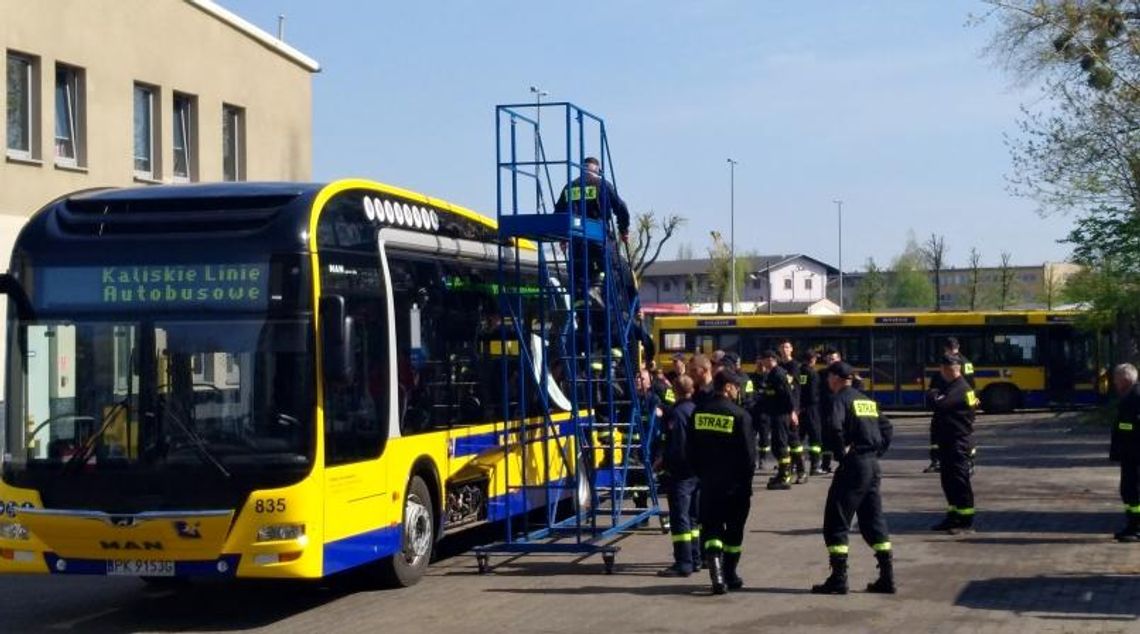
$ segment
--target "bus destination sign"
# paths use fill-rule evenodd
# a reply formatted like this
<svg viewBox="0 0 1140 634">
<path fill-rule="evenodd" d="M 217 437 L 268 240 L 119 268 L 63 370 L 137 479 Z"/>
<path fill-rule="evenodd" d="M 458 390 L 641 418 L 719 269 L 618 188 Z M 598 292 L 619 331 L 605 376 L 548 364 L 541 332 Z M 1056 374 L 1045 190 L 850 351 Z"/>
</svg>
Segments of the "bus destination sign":
<svg viewBox="0 0 1140 634">
<path fill-rule="evenodd" d="M 877 325 L 912 325 L 916 323 L 916 318 L 913 316 L 876 316 L 874 322 Z"/>
<path fill-rule="evenodd" d="M 269 273 L 267 263 L 213 263 L 209 264 L 117 265 L 85 267 L 48 267 L 37 270 L 35 303 L 44 308 L 64 307 L 97 310 L 123 309 L 162 310 L 175 308 L 258 309 L 267 306 Z"/>
</svg>

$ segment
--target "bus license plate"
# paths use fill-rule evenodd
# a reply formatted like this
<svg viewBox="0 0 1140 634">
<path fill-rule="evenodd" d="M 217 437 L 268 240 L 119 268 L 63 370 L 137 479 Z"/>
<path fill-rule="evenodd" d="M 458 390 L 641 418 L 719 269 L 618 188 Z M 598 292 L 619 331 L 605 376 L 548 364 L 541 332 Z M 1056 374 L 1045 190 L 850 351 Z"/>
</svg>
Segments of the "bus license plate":
<svg viewBox="0 0 1140 634">
<path fill-rule="evenodd" d="M 107 575 L 118 576 L 144 576 L 171 577 L 175 575 L 175 565 L 173 561 L 123 559 L 107 560 Z"/>
</svg>

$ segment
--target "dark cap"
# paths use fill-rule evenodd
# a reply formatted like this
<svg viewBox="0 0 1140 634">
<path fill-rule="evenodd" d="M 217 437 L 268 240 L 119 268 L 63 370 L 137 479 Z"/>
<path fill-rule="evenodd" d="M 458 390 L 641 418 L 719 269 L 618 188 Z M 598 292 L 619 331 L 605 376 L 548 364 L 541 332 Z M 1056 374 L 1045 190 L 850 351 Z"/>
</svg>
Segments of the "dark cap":
<svg viewBox="0 0 1140 634">
<path fill-rule="evenodd" d="M 778 354 L 773 349 L 767 349 L 760 353 L 758 359 L 779 359 Z"/>
<path fill-rule="evenodd" d="M 847 363 L 842 361 L 838 361 L 828 366 L 828 372 L 844 380 L 853 379 L 856 375 L 855 369 Z"/>
<path fill-rule="evenodd" d="M 747 379 L 743 375 L 732 369 L 726 367 L 714 376 L 714 389 L 719 391 L 729 384 L 733 384 L 739 387 L 745 385 Z"/>
<path fill-rule="evenodd" d="M 944 338 L 944 347 L 953 348 L 958 348 L 960 344 L 959 345 L 959 341 L 956 337 L 951 336 Z"/>
<path fill-rule="evenodd" d="M 945 354 L 940 356 L 940 365 L 945 366 L 962 365 L 962 360 L 961 356 L 953 354 Z"/>
<path fill-rule="evenodd" d="M 680 352 L 678 352 L 672 355 L 672 359 L 676 361 L 677 360 L 684 361 L 685 359 L 685 354 Z"/>
</svg>

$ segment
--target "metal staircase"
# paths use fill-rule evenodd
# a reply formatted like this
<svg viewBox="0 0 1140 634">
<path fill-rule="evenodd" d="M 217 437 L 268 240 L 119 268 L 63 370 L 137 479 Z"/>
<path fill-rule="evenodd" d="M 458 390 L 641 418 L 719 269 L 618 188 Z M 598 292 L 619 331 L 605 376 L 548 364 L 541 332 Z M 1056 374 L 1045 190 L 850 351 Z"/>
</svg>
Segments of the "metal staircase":
<svg viewBox="0 0 1140 634">
<path fill-rule="evenodd" d="M 500 348 L 519 351 L 499 359 L 504 395 L 500 436 L 506 475 L 492 517 L 505 519 L 504 541 L 475 549 L 481 573 L 489 569 L 489 555 L 535 553 L 602 554 L 606 572 L 612 572 L 618 547 L 612 543 L 615 537 L 661 514 L 649 455 L 658 424 L 654 412 L 643 412 L 635 389 L 638 366 L 634 321 L 639 305 L 627 252 L 621 248 L 609 209 L 610 186 L 594 187 L 589 198 L 584 168 L 587 155 L 600 159 L 600 179 L 615 183 L 604 120 L 570 103 L 500 105 L 496 108 L 500 310 Z M 545 141 L 539 121 L 562 132 Z M 602 217 L 591 217 L 589 199 L 595 200 Z M 559 201 L 552 209 L 544 201 Z"/>
</svg>

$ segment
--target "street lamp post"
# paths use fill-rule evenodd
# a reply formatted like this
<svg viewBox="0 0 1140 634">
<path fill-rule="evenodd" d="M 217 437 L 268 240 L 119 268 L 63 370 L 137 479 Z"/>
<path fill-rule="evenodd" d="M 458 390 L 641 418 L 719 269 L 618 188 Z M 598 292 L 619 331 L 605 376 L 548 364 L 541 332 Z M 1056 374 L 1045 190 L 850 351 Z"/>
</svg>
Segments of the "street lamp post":
<svg viewBox="0 0 1140 634">
<path fill-rule="evenodd" d="M 738 162 L 731 158 L 727 158 L 727 162 L 730 166 L 730 278 L 729 282 L 732 290 L 732 311 L 734 314 L 738 312 L 738 301 L 735 274 L 736 265 L 735 250 L 735 233 L 734 210 L 734 170 Z"/>
<path fill-rule="evenodd" d="M 838 257 L 839 279 L 839 302 L 841 313 L 844 309 L 843 263 L 842 252 L 842 213 L 843 201 L 839 198 L 832 201 L 836 204 L 838 213 Z"/>
</svg>

